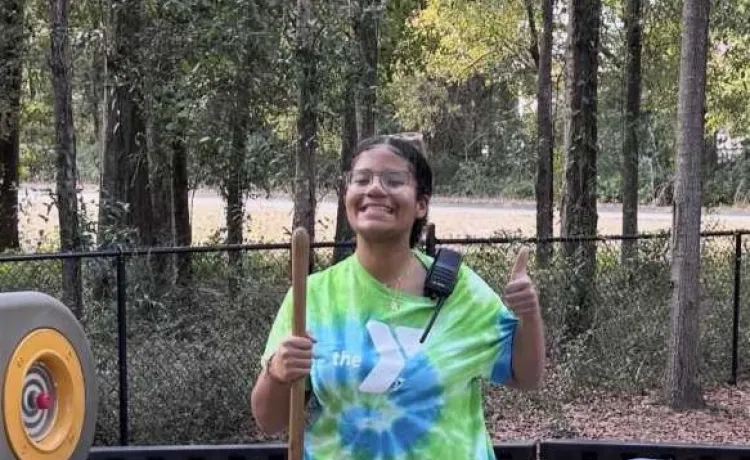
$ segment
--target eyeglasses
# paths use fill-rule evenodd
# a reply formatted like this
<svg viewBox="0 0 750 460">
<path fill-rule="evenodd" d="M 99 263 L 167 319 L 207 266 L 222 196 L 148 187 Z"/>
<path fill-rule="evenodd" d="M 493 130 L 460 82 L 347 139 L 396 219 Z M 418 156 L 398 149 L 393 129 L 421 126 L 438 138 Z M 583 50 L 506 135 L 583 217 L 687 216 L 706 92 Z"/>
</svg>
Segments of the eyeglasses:
<svg viewBox="0 0 750 460">
<path fill-rule="evenodd" d="M 378 176 L 381 185 L 384 189 L 391 190 L 396 190 L 409 184 L 412 176 L 410 171 L 396 170 L 388 170 L 380 172 L 375 172 L 364 168 L 359 170 L 350 171 L 345 174 L 345 180 L 349 187 L 364 188 L 371 185 L 374 177 Z"/>
</svg>

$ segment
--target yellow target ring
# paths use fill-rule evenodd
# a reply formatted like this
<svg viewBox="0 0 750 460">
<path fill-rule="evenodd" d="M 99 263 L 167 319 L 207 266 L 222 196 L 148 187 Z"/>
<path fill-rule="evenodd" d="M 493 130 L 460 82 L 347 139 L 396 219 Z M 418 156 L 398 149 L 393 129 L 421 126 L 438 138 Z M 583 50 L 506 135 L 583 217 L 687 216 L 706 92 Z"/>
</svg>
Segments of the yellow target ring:
<svg viewBox="0 0 750 460">
<path fill-rule="evenodd" d="M 20 460 L 48 460 L 69 458 L 76 448 L 81 436 L 85 412 L 85 396 L 84 381 L 81 363 L 71 343 L 58 331 L 51 329 L 38 329 L 25 336 L 16 348 L 9 361 L 5 378 L 3 399 L 5 428 L 11 449 Z M 50 404 L 45 398 L 46 422 L 41 428 L 35 426 L 34 431 L 30 433 L 27 400 L 33 399 L 28 394 L 35 380 L 45 381 L 44 375 L 49 377 L 54 400 Z"/>
</svg>

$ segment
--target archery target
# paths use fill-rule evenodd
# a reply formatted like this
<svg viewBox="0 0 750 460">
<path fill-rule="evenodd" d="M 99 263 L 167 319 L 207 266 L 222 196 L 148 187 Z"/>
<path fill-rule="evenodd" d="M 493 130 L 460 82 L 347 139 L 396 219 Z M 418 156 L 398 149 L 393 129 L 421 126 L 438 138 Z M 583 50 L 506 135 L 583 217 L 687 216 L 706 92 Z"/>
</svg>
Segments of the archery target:
<svg viewBox="0 0 750 460">
<path fill-rule="evenodd" d="M 39 293 L 26 292 L 0 294 L 0 458 L 14 458 L 20 460 L 85 460 L 94 438 L 98 400 L 96 376 L 92 354 L 82 326 L 67 308 L 52 297 Z"/>
</svg>

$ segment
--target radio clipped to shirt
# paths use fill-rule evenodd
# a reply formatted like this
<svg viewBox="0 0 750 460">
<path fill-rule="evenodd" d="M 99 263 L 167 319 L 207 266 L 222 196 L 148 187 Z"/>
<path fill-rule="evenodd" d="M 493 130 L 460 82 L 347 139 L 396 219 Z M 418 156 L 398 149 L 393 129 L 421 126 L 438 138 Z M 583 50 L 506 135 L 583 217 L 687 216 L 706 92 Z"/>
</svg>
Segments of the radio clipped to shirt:
<svg viewBox="0 0 750 460">
<path fill-rule="evenodd" d="M 450 295 L 455 287 L 462 258 L 461 254 L 453 250 L 446 248 L 442 248 L 438 250 L 433 263 L 428 271 L 425 282 L 424 289 L 424 295 L 434 300 L 437 299 L 437 303 L 432 316 L 420 340 L 420 344 L 424 342 L 437 317 L 442 306 L 445 301 Z"/>
</svg>

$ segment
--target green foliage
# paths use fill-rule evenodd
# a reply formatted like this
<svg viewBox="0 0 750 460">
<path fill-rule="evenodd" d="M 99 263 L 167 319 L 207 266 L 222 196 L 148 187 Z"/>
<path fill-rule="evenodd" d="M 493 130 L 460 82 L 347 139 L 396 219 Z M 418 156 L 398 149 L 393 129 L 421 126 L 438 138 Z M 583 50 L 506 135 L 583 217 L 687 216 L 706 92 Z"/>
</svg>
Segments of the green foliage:
<svg viewBox="0 0 750 460">
<path fill-rule="evenodd" d="M 737 136 L 750 136 L 750 110 L 747 105 L 747 101 L 750 96 L 750 64 L 747 58 L 750 54 L 750 27 L 746 21 L 738 21 L 736 15 L 750 10 L 750 2 L 744 1 L 735 3 L 735 10 L 723 5 L 714 13 L 715 21 L 714 31 L 711 35 L 714 43 L 708 67 L 707 102 L 708 117 L 707 128 L 709 132 L 723 128 Z"/>
<path fill-rule="evenodd" d="M 508 74 L 528 64 L 525 54 L 525 44 L 529 42 L 523 1 L 496 2 L 486 1 L 462 2 L 446 0 L 431 0 L 413 21 L 412 25 L 435 42 L 429 53 L 425 57 L 427 74 L 450 83 L 462 82 L 476 74 L 487 74 L 504 68 Z"/>
<path fill-rule="evenodd" d="M 750 202 L 750 184 L 748 180 L 750 172 L 750 160 L 748 157 L 749 148 L 745 147 L 736 158 L 721 164 L 719 168 L 714 171 L 710 180 L 704 181 L 703 193 L 706 206 L 744 204 Z"/>
<path fill-rule="evenodd" d="M 422 1 L 418 0 L 398 0 L 387 2 L 385 20 L 381 23 L 379 55 L 379 78 L 382 86 L 386 87 L 391 84 L 394 76 L 397 72 L 414 71 L 424 71 L 423 55 L 430 44 L 429 38 L 425 37 L 418 28 L 412 27 L 412 20 L 420 14 Z"/>
<path fill-rule="evenodd" d="M 529 197 L 535 177 L 536 133 L 533 99 L 536 93 L 536 71 L 529 50 L 532 40 L 524 1 L 496 2 L 485 0 L 471 2 L 402 0 L 387 2 L 377 15 L 380 44 L 378 103 L 378 124 L 380 131 L 419 130 L 426 134 L 440 192 Z M 276 0 L 236 1 L 183 0 L 166 2 L 146 1 L 139 42 L 139 60 L 130 66 L 142 88 L 152 150 L 167 153 L 176 140 L 188 151 L 191 187 L 220 187 L 238 168 L 232 157 L 232 122 L 240 89 L 246 90 L 250 115 L 240 177 L 249 193 L 290 190 L 296 146 L 297 82 L 299 68 L 295 55 L 295 4 Z M 664 199 L 672 181 L 681 13 L 679 1 L 666 0 L 644 4 L 643 77 L 640 198 L 645 202 Z M 111 66 L 105 79 L 105 55 L 112 52 L 112 13 L 122 6 L 86 0 L 73 4 L 71 18 L 74 106 L 81 180 L 96 182 L 103 145 L 101 125 L 105 87 L 112 84 L 115 70 Z M 359 70 L 358 51 L 351 28 L 356 7 L 346 1 L 315 3 L 314 37 L 319 93 L 319 156 L 317 178 L 321 195 L 330 192 L 338 174 L 342 97 L 347 78 Z M 709 62 L 707 130 L 724 129 L 734 137 L 747 135 L 748 117 L 748 28 L 743 15 L 749 9 L 747 0 L 717 3 L 711 18 L 711 54 Z M 50 78 L 46 58 L 49 46 L 46 5 L 41 1 L 27 3 L 28 30 L 22 120 L 22 180 L 54 180 L 54 162 L 50 154 L 53 141 Z M 622 2 L 604 1 L 599 93 L 599 195 L 602 201 L 619 201 L 621 150 L 624 110 L 624 31 Z M 559 6 L 554 17 L 553 90 L 556 151 L 559 156 L 565 130 L 564 17 Z M 714 179 L 708 187 L 713 202 L 731 202 L 734 196 L 728 186 Z M 560 156 L 556 157 L 556 189 L 561 190 Z M 537 32 L 541 29 L 539 5 L 533 3 Z M 731 175 L 744 181 L 744 172 L 734 169 Z"/>
<path fill-rule="evenodd" d="M 55 173 L 55 160 L 50 147 L 54 141 L 54 134 L 50 128 L 53 115 L 51 100 L 51 88 L 48 81 L 43 79 L 48 75 L 39 69 L 26 69 L 25 78 L 28 91 L 37 97 L 27 98 L 22 98 L 20 124 L 23 128 L 21 136 L 20 155 L 20 181 L 33 181 L 48 178 L 53 178 Z"/>
</svg>

